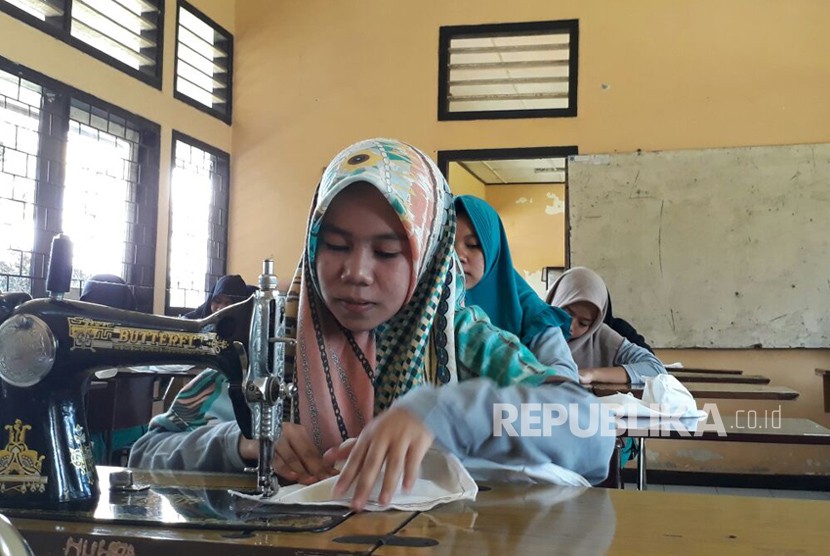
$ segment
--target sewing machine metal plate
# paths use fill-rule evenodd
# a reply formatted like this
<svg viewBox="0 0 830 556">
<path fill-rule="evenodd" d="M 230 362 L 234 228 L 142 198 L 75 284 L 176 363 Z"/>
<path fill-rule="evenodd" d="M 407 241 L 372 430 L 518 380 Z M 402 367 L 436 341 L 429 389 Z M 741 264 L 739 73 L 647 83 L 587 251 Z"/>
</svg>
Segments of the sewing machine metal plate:
<svg viewBox="0 0 830 556">
<path fill-rule="evenodd" d="M 79 511 L 3 508 L 2 512 L 9 517 L 44 520 L 90 522 L 105 524 L 137 525 L 148 527 L 211 529 L 246 531 L 263 530 L 267 531 L 306 532 L 328 531 L 350 516 L 350 510 L 344 507 L 328 506 L 309 507 L 268 505 L 233 495 L 232 490 L 246 491 L 252 489 L 250 484 L 245 486 L 237 480 L 238 485 L 215 487 L 205 485 L 171 486 L 150 486 L 144 489 L 129 492 L 110 489 L 110 468 L 99 468 L 101 495 L 96 508 L 90 511 Z M 136 471 L 140 481 L 146 479 Z M 212 475 L 218 479 L 222 475 Z"/>
</svg>

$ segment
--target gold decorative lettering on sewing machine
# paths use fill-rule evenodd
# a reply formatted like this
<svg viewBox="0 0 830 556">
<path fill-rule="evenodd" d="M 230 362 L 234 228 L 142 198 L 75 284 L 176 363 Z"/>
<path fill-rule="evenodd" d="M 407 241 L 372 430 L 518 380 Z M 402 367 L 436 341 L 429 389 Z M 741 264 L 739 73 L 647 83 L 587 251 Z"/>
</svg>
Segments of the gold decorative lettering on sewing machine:
<svg viewBox="0 0 830 556">
<path fill-rule="evenodd" d="M 43 489 L 26 488 L 26 496 L 8 489 L 22 480 L 19 472 L 8 474 L 15 479 L 5 480 L 6 490 L 0 490 L 0 508 L 24 508 L 86 511 L 94 507 L 99 498 L 97 473 L 93 463 L 83 398 L 93 373 L 103 368 L 172 364 L 189 364 L 218 370 L 228 378 L 228 390 L 241 431 L 250 437 L 252 429 L 251 409 L 244 397 L 243 390 L 254 300 L 249 299 L 221 310 L 204 319 L 190 320 L 121 310 L 85 302 L 51 298 L 9 303 L 7 294 L 0 294 L 0 307 L 4 307 L 5 318 L 0 314 L 0 427 L 13 424 L 17 419 L 31 427 L 25 431 L 27 449 L 44 456 L 39 474 L 44 478 Z"/>
<path fill-rule="evenodd" d="M 36 450 L 30 449 L 26 443 L 26 432 L 32 429 L 31 425 L 25 424 L 18 418 L 13 424 L 4 426 L 8 436 L 8 442 L 0 451 L 0 492 L 12 494 L 44 493 L 48 479 L 41 474 L 42 467 L 45 456 L 40 454 Z"/>
<path fill-rule="evenodd" d="M 277 289 L 278 279 L 273 273 L 273 261 L 266 260 L 257 291 L 247 300 L 231 305 L 203 319 L 191 320 L 140 313 L 56 297 L 30 300 L 28 295 L 0 293 L 0 425 L 9 430 L 9 442 L 0 455 L 0 507 L 88 511 L 97 504 L 100 493 L 87 430 L 84 396 L 93 372 L 104 368 L 174 364 L 186 364 L 218 370 L 227 378 L 229 395 L 241 433 L 260 442 L 257 490 L 263 497 L 274 493 L 279 486 L 271 463 L 273 447 L 280 437 L 286 399 L 290 416 L 296 389 L 284 377 L 284 348 L 295 340 L 284 337 L 284 297 Z"/>
<path fill-rule="evenodd" d="M 80 424 L 76 424 L 73 431 L 72 438 L 74 445 L 69 447 L 70 461 L 71 465 L 77 469 L 82 474 L 88 477 L 89 484 L 94 485 L 97 478 L 94 469 L 95 464 L 91 444 L 88 440 L 84 429 Z"/>
<path fill-rule="evenodd" d="M 69 335 L 73 342 L 70 350 L 80 349 L 94 351 L 99 349 L 122 350 L 163 353 L 202 353 L 216 355 L 228 348 L 229 344 L 215 333 L 196 333 L 149 329 L 121 326 L 112 322 L 99 321 L 82 317 L 68 317 Z"/>
</svg>

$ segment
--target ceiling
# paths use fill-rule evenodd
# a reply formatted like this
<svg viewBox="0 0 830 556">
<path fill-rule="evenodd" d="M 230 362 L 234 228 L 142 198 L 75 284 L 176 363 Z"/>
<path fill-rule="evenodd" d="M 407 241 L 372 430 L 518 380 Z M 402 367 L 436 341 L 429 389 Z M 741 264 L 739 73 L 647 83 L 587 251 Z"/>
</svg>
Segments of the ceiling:
<svg viewBox="0 0 830 556">
<path fill-rule="evenodd" d="M 537 184 L 566 183 L 566 157 L 551 157 L 549 158 L 496 160 L 462 160 L 456 162 L 486 185 L 523 184 Z"/>
</svg>

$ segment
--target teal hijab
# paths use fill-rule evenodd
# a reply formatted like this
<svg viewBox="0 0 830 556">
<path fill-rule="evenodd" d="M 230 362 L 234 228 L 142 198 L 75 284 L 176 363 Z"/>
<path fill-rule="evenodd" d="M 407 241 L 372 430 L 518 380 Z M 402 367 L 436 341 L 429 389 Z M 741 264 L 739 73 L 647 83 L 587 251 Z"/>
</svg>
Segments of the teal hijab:
<svg viewBox="0 0 830 556">
<path fill-rule="evenodd" d="M 470 195 L 461 195 L 454 199 L 456 210 L 467 214 L 482 246 L 485 264 L 482 278 L 474 287 L 466 291 L 466 306 L 477 305 L 485 311 L 494 325 L 519 337 L 523 344 L 528 345 L 533 338 L 550 327 L 559 327 L 567 340 L 570 334 L 571 317 L 563 310 L 546 304 L 514 269 L 505 231 L 501 220 L 496 211 L 485 201 Z"/>
</svg>

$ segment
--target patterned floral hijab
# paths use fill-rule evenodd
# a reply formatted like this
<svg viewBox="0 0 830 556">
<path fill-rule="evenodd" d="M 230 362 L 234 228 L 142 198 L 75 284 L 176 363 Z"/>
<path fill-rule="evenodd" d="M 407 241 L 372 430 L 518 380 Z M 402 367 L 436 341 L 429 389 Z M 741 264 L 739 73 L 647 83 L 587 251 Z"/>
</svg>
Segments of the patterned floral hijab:
<svg viewBox="0 0 830 556">
<path fill-rule="evenodd" d="M 317 189 L 308 226 L 304 252 L 289 292 L 286 305 L 286 332 L 297 339 L 297 348 L 288 354 L 286 373 L 294 375 L 299 392 L 300 420 L 321 452 L 357 435 L 371 418 L 413 387 L 423 383 L 444 384 L 457 381 L 453 325 L 456 302 L 463 294 L 463 285 L 457 271 L 454 242 L 456 220 L 449 187 L 433 162 L 418 149 L 395 140 L 373 139 L 354 144 L 337 155 L 328 166 Z M 339 324 L 326 307 L 321 296 L 315 261 L 323 217 L 335 197 L 347 187 L 356 182 L 368 182 L 383 194 L 400 219 L 411 247 L 413 274 L 410 278 L 407 300 L 401 310 L 361 344 Z"/>
</svg>

